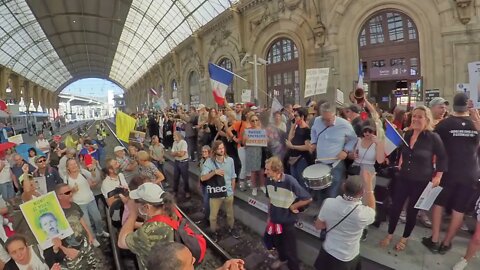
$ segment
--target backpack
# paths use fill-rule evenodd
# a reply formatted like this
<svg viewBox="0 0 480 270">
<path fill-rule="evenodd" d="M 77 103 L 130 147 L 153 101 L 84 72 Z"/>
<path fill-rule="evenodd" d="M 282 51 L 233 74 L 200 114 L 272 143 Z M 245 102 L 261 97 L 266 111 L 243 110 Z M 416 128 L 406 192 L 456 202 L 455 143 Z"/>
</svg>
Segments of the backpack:
<svg viewBox="0 0 480 270">
<path fill-rule="evenodd" d="M 146 222 L 160 222 L 164 223 L 168 225 L 174 229 L 174 241 L 184 244 L 191 252 L 195 259 L 195 266 L 198 266 L 203 260 L 207 249 L 206 245 L 206 241 L 203 235 L 195 233 L 189 226 L 186 219 L 183 219 L 180 213 L 175 208 L 175 212 L 179 220 L 174 220 L 169 217 L 160 215 L 154 216 Z"/>
</svg>

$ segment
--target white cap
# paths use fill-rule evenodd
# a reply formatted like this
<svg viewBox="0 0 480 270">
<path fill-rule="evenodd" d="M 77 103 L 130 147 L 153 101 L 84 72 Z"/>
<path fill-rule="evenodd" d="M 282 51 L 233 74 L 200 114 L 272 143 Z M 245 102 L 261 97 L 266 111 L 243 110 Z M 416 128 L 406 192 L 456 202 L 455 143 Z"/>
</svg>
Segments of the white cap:
<svg viewBox="0 0 480 270">
<path fill-rule="evenodd" d="M 200 110 L 205 108 L 205 105 L 204 104 L 200 104 L 197 106 L 197 110 Z"/>
<path fill-rule="evenodd" d="M 121 146 L 115 146 L 114 148 L 114 152 L 125 150 L 125 147 Z"/>
<path fill-rule="evenodd" d="M 258 110 L 258 108 L 259 107 L 253 106 L 249 109 L 254 110 Z"/>
<path fill-rule="evenodd" d="M 147 202 L 152 203 L 160 203 L 164 201 L 161 197 L 164 192 L 164 191 L 159 185 L 149 182 L 148 182 L 139 186 L 137 190 L 130 191 L 129 196 L 132 199 L 140 199 Z"/>
</svg>

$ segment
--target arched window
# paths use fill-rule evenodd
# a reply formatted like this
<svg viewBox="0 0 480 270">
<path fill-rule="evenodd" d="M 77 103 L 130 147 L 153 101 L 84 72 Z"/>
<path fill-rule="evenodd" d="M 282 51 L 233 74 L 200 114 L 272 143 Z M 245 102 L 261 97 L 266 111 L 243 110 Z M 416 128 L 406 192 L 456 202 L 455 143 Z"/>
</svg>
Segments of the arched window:
<svg viewBox="0 0 480 270">
<path fill-rule="evenodd" d="M 189 84 L 190 102 L 190 106 L 198 106 L 200 103 L 200 90 L 199 79 L 198 74 L 194 71 L 192 71 L 189 76 Z"/>
<path fill-rule="evenodd" d="M 298 54 L 298 50 L 295 44 L 292 40 L 286 38 L 282 38 L 274 41 L 269 50 L 267 55 L 267 59 L 270 64 L 266 67 L 267 75 L 267 84 L 268 101 L 269 103 L 275 96 L 283 105 L 290 104 L 300 103 L 300 91 Z"/>
<path fill-rule="evenodd" d="M 231 60 L 228 58 L 222 58 L 219 62 L 219 64 L 218 65 L 230 71 L 233 71 L 233 66 Z M 234 101 L 234 94 L 233 83 L 228 86 L 226 93 L 226 99 L 228 103 L 233 103 Z"/>
<path fill-rule="evenodd" d="M 372 91 L 368 95 L 377 99 L 381 108 L 388 108 L 396 104 L 411 106 L 415 101 L 421 101 L 422 99 L 420 60 L 420 52 L 417 28 L 412 19 L 400 11 L 396 10 L 382 10 L 372 15 L 363 25 L 358 36 L 359 56 L 362 63 L 364 75 L 364 81 Z"/>
<path fill-rule="evenodd" d="M 177 83 L 175 79 L 174 78 L 171 82 L 171 86 L 172 96 L 173 99 L 178 98 L 179 98 L 179 102 L 180 101 L 180 97 L 178 89 L 178 87 Z"/>
</svg>

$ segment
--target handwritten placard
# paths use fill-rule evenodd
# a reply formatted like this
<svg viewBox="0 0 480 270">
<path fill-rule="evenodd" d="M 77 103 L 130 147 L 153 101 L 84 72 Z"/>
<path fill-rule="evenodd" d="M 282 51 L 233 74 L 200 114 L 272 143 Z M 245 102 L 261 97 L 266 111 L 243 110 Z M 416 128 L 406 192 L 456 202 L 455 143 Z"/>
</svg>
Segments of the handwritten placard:
<svg viewBox="0 0 480 270">
<path fill-rule="evenodd" d="M 243 103 L 246 103 L 251 102 L 251 90 L 249 89 L 243 89 L 242 92 L 241 99 Z"/>
<path fill-rule="evenodd" d="M 266 147 L 268 142 L 267 133 L 266 135 L 266 130 L 262 129 L 247 129 L 245 130 L 247 138 L 246 142 L 246 146 L 255 146 Z"/>
<path fill-rule="evenodd" d="M 313 95 L 323 94 L 327 93 L 328 81 L 330 68 L 316 68 L 312 69 L 307 69 L 306 72 L 305 89 L 305 93 L 304 97 L 315 96 Z"/>
</svg>

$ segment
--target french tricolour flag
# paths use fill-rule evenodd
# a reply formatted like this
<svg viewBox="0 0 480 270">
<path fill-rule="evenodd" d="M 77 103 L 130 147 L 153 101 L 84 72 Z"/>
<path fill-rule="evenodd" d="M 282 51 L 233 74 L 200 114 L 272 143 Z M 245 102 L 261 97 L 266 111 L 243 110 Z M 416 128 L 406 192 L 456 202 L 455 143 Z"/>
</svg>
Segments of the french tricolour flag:
<svg viewBox="0 0 480 270">
<path fill-rule="evenodd" d="M 228 87 L 232 82 L 234 76 L 232 72 L 228 71 L 223 68 L 209 62 L 208 70 L 209 69 L 210 78 L 212 87 L 213 95 L 216 103 L 222 106 L 225 102 L 225 94 Z"/>
<path fill-rule="evenodd" d="M 406 144 L 406 143 L 403 139 L 403 138 L 396 130 L 392 124 L 388 121 L 386 121 L 385 142 L 385 153 L 387 156 L 391 154 L 394 150 L 402 144 L 402 142 Z"/>
</svg>

